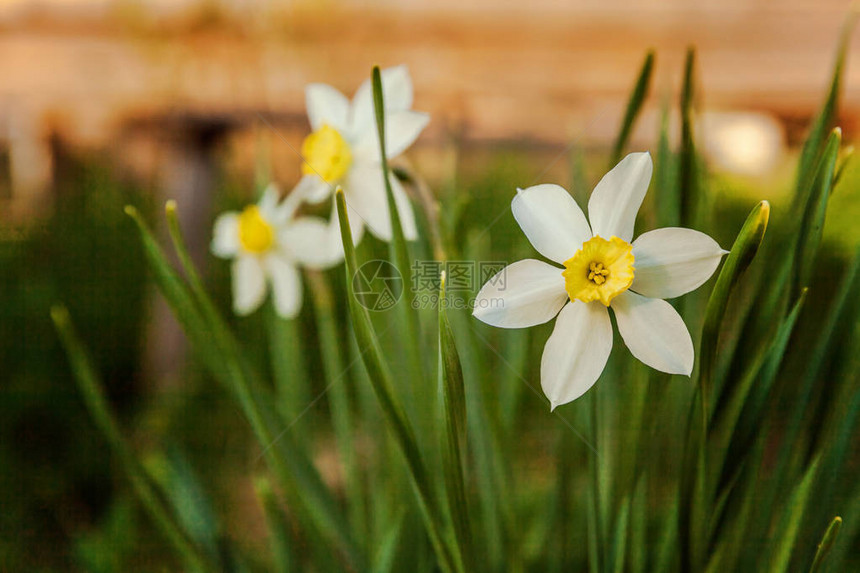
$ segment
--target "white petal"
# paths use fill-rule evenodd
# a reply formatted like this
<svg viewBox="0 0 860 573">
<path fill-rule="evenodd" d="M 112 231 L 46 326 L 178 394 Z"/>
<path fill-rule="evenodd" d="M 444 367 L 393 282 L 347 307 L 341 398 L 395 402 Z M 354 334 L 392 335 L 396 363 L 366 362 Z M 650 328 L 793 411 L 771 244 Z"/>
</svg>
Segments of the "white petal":
<svg viewBox="0 0 860 573">
<path fill-rule="evenodd" d="M 407 194 L 400 181 L 392 174 L 390 177 L 392 187 L 392 191 L 395 201 L 405 239 L 411 241 L 418 239 L 417 227 L 412 204 Z"/>
<path fill-rule="evenodd" d="M 283 318 L 293 318 L 300 312 L 302 301 L 302 286 L 299 272 L 286 258 L 278 254 L 270 254 L 264 260 L 264 265 L 272 281 L 273 297 L 276 313 Z"/>
<path fill-rule="evenodd" d="M 428 123 L 430 118 L 429 114 L 408 110 L 396 112 L 387 112 L 385 120 L 386 142 L 386 153 L 389 160 L 398 156 L 414 142 Z M 380 161 L 378 130 L 374 129 L 365 131 L 355 143 L 352 150 L 355 158 L 361 161 L 369 161 L 376 162 Z"/>
<path fill-rule="evenodd" d="M 333 220 L 335 226 L 334 233 L 330 222 L 318 217 L 300 217 L 290 222 L 280 233 L 279 240 L 282 249 L 289 254 L 290 258 L 309 268 L 321 270 L 335 266 L 343 260 L 343 251 L 336 213 Z M 358 231 L 351 225 L 353 232 L 353 240 L 357 243 L 357 237 L 360 241 L 360 225 Z"/>
<path fill-rule="evenodd" d="M 315 174 L 309 174 L 303 176 L 289 196 L 293 196 L 295 194 L 297 198 L 300 198 L 310 203 L 319 203 L 330 197 L 334 188 Z"/>
<path fill-rule="evenodd" d="M 264 299 L 266 290 L 265 274 L 261 263 L 255 256 L 239 256 L 232 265 L 233 308 L 237 315 L 244 316 L 250 314 L 258 308 Z"/>
<path fill-rule="evenodd" d="M 279 211 L 280 193 L 278 186 L 274 183 L 270 183 L 263 192 L 260 199 L 257 204 L 262 216 L 268 223 L 277 225 L 283 223 L 283 212 Z"/>
<path fill-rule="evenodd" d="M 561 310 L 552 333 L 545 346 L 541 361 L 541 384 L 544 392 L 551 402 L 551 408 L 570 402 L 583 395 L 597 381 L 605 366 L 611 350 L 613 336 L 611 323 L 607 309 L 599 303 L 586 303 L 575 301 L 567 305 Z"/>
<path fill-rule="evenodd" d="M 683 320 L 674 308 L 664 300 L 644 297 L 628 290 L 613 299 L 611 306 L 615 314 L 619 331 L 626 345 L 634 356 L 647 365 L 658 370 L 672 374 L 691 375 L 694 359 L 694 352 L 692 340 Z"/>
<path fill-rule="evenodd" d="M 389 113 L 410 109 L 413 101 L 413 88 L 411 78 L 407 66 L 402 65 L 396 67 L 388 68 L 381 71 L 381 76 L 383 92 L 383 100 L 387 117 Z M 372 89 L 371 82 L 369 78 L 360 86 L 353 99 L 350 135 L 358 140 L 370 129 L 376 129 Z"/>
<path fill-rule="evenodd" d="M 326 84 L 316 83 L 308 85 L 305 89 L 306 105 L 311 129 L 316 130 L 326 124 L 341 132 L 348 128 L 350 104 L 348 99 L 336 89 Z"/>
<path fill-rule="evenodd" d="M 582 248 L 582 244 L 593 236 L 584 215 L 575 201 L 564 188 L 553 184 L 542 184 L 518 191 L 512 202 L 511 206 L 514 217 L 536 250 L 549 259 L 562 264 Z"/>
<path fill-rule="evenodd" d="M 500 328 L 522 328 L 544 323 L 556 316 L 568 298 L 561 269 L 535 259 L 526 259 L 507 266 L 485 284 L 477 295 L 473 315 L 483 322 Z"/>
<path fill-rule="evenodd" d="M 377 165 L 355 165 L 350 171 L 344 186 L 344 190 L 346 202 L 374 235 L 383 240 L 390 241 L 392 236 L 392 230 L 388 210 L 387 200 L 382 171 Z M 400 217 L 404 235 L 407 240 L 414 240 L 417 236 L 417 230 L 412 206 L 403 188 L 397 179 L 392 174 L 390 178 L 393 193 Z M 349 223 L 354 224 L 351 217 Z"/>
<path fill-rule="evenodd" d="M 594 235 L 608 239 L 615 236 L 629 242 L 632 238 L 636 216 L 647 191 L 653 169 L 650 153 L 630 153 L 601 179 L 593 191 L 588 204 L 589 218 Z"/>
<path fill-rule="evenodd" d="M 631 289 L 638 293 L 650 298 L 673 298 L 694 290 L 708 280 L 716 269 L 722 257 L 726 252 L 708 235 L 694 230 L 682 228 L 664 228 L 642 234 L 633 243 L 635 274 Z"/>
<path fill-rule="evenodd" d="M 232 258 L 238 253 L 240 248 L 239 233 L 239 221 L 237 212 L 228 212 L 219 216 L 214 223 L 213 233 L 213 237 L 211 245 L 211 252 L 215 255 L 222 258 Z"/>
</svg>

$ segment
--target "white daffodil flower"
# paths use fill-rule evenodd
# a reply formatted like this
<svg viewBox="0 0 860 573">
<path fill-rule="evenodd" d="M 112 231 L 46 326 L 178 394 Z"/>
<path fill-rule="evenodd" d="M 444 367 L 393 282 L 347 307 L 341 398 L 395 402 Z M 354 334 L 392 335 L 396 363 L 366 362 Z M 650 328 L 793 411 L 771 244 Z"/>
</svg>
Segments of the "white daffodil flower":
<svg viewBox="0 0 860 573">
<path fill-rule="evenodd" d="M 271 282 L 275 309 L 279 316 L 286 318 L 293 318 L 300 312 L 302 301 L 302 285 L 298 265 L 322 270 L 342 261 L 342 253 L 333 248 L 327 222 L 317 217 L 294 217 L 300 199 L 292 194 L 279 203 L 279 191 L 271 184 L 265 191 L 258 204 L 248 206 L 241 212 L 228 212 L 222 214 L 215 220 L 211 252 L 218 257 L 233 260 L 231 271 L 232 279 L 233 309 L 238 315 L 245 316 L 255 311 L 264 301 L 267 290 L 267 283 Z"/>
<path fill-rule="evenodd" d="M 321 83 L 310 84 L 306 89 L 306 104 L 312 132 L 304 140 L 301 147 L 303 177 L 294 191 L 310 202 L 317 203 L 329 197 L 337 184 L 343 188 L 353 226 L 367 225 L 372 233 L 380 239 L 390 241 L 392 233 L 380 160 L 380 149 L 371 84 L 368 79 L 360 87 L 351 102 L 335 88 Z M 406 65 L 382 70 L 381 75 L 385 113 L 386 156 L 391 159 L 399 155 L 413 143 L 429 121 L 429 114 L 411 110 L 414 89 Z M 405 236 L 410 241 L 417 237 L 415 218 L 406 193 L 397 178 L 391 175 L 390 182 Z M 337 218 L 333 206 L 332 227 L 337 228 Z"/>
<path fill-rule="evenodd" d="M 694 361 L 693 341 L 681 317 L 665 299 L 680 296 L 702 285 L 714 272 L 725 252 L 712 238 L 700 232 L 683 228 L 665 228 L 644 233 L 632 242 L 635 219 L 649 184 L 653 165 L 648 153 L 631 153 L 601 179 L 587 203 L 590 223 L 569 193 L 559 185 L 543 184 L 519 190 L 512 202 L 513 215 L 535 249 L 550 260 L 563 265 L 564 269 L 530 258 L 509 265 L 483 287 L 476 298 L 474 316 L 487 324 L 504 328 L 522 328 L 544 323 L 558 315 L 553 331 L 544 348 L 541 364 L 541 385 L 553 408 L 579 398 L 595 383 L 604 368 L 612 348 L 613 334 L 608 308 L 612 308 L 622 339 L 635 357 L 656 370 L 690 376 Z"/>
</svg>

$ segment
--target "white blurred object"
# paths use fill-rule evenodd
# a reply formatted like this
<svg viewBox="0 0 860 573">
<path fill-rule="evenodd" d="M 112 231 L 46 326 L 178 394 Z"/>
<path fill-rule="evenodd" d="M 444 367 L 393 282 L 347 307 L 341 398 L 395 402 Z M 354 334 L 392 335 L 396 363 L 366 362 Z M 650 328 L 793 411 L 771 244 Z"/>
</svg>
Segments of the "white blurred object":
<svg viewBox="0 0 860 573">
<path fill-rule="evenodd" d="M 784 152 L 785 144 L 785 133 L 779 121 L 771 115 L 759 112 L 705 112 L 701 121 L 704 151 L 710 160 L 719 168 L 734 173 L 748 175 L 762 175 L 768 173 L 776 164 Z"/>
</svg>

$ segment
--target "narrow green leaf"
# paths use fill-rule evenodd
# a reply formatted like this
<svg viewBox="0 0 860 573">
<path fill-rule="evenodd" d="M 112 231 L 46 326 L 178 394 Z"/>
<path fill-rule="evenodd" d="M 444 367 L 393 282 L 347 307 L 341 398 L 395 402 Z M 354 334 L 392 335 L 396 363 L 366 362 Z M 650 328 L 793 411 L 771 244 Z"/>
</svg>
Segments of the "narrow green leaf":
<svg viewBox="0 0 860 573">
<path fill-rule="evenodd" d="M 158 482 L 170 502 L 178 520 L 196 543 L 205 548 L 213 558 L 219 556 L 219 522 L 210 500 L 185 454 L 175 444 L 167 447 L 166 456 L 158 455 L 149 457 L 144 461 L 144 465 Z"/>
<path fill-rule="evenodd" d="M 610 168 L 614 167 L 620 160 L 631 134 L 633 127 L 648 94 L 653 70 L 655 55 L 653 50 L 648 50 L 635 85 L 628 102 L 621 129 L 619 133 L 613 148 L 612 157 Z"/>
<path fill-rule="evenodd" d="M 453 312 L 449 316 L 457 331 L 468 333 L 458 341 L 464 378 L 473 382 L 464 386 L 468 415 L 467 420 L 470 452 L 474 459 L 475 482 L 482 484 L 478 491 L 481 507 L 481 546 L 489 561 L 488 567 L 494 569 L 503 567 L 511 571 L 522 570 L 522 527 L 514 513 L 511 501 L 514 497 L 509 480 L 510 472 L 499 433 L 494 431 L 479 382 L 487 371 L 487 365 L 478 348 L 479 342 L 495 351 L 479 333 L 473 324 L 474 318 L 467 312 Z M 473 261 L 479 257 L 468 256 Z M 505 358 L 504 365 L 509 366 Z"/>
<path fill-rule="evenodd" d="M 741 380 L 734 388 L 726 408 L 712 420 L 713 427 L 710 447 L 712 468 L 718 474 L 723 471 L 723 463 L 729 461 L 737 467 L 742 461 L 744 452 L 729 448 L 733 437 L 737 438 L 738 422 L 743 411 L 749 418 L 745 426 L 753 435 L 757 434 L 764 422 L 759 411 L 754 412 L 747 409 L 749 391 L 754 383 L 770 387 L 784 356 L 787 346 L 808 292 L 804 289 L 787 317 L 775 325 L 766 349 L 758 355 L 741 376 Z M 766 373 L 762 372 L 765 363 L 772 365 Z M 751 436 L 744 436 L 748 441 Z"/>
<path fill-rule="evenodd" d="M 475 562 L 472 553 L 472 537 L 463 463 L 464 450 L 466 443 L 466 407 L 463 374 L 458 353 L 447 315 L 446 282 L 445 272 L 442 271 L 439 299 L 439 365 L 440 387 L 445 431 L 442 446 L 442 462 L 448 496 L 449 508 L 453 521 L 455 533 L 465 569 L 474 570 Z"/>
<path fill-rule="evenodd" d="M 694 115 L 695 81 L 695 68 L 696 52 L 692 47 L 687 50 L 684 69 L 684 76 L 680 102 L 681 120 L 681 145 L 678 156 L 678 173 L 680 204 L 680 218 L 682 225 L 691 226 L 698 208 L 700 189 L 696 150 L 694 139 L 695 120 Z"/>
<path fill-rule="evenodd" d="M 648 471 L 643 471 L 636 483 L 630 505 L 630 532 L 628 545 L 629 561 L 629 572 L 634 573 L 642 573 L 649 570 L 649 565 L 653 563 L 654 547 L 649 544 L 649 516 L 653 509 L 649 506 L 648 485 Z"/>
<path fill-rule="evenodd" d="M 757 253 L 762 241 L 769 220 L 770 206 L 767 201 L 762 201 L 751 211 L 739 233 L 726 259 L 707 304 L 701 338 L 699 383 L 703 404 L 705 427 L 710 413 L 708 404 L 712 398 L 718 398 L 718 388 L 716 396 L 712 396 L 712 383 L 719 339 L 719 334 L 731 293 Z"/>
<path fill-rule="evenodd" d="M 426 383 L 419 349 L 422 347 L 419 326 L 416 313 L 407 302 L 407 296 L 396 304 L 403 332 L 401 341 L 408 363 L 410 381 L 404 385 L 409 400 L 407 406 L 417 422 L 422 433 L 433 432 L 433 420 L 435 392 L 431 391 L 432 385 Z M 371 79 L 377 130 L 380 147 L 380 161 L 392 231 L 392 238 L 389 244 L 390 259 L 404 277 L 408 277 L 411 267 L 409 257 L 409 249 L 404 234 L 399 212 L 391 184 L 391 173 L 388 162 L 385 139 L 385 108 L 381 72 L 378 66 L 373 66 Z"/>
<path fill-rule="evenodd" d="M 759 497 L 756 493 L 756 487 L 760 482 L 758 471 L 760 464 L 758 456 L 764 449 L 764 440 L 758 439 L 754 447 L 755 451 L 742 466 L 735 481 L 738 489 L 730 493 L 734 494 L 732 501 L 737 504 L 730 516 L 721 515 L 719 519 L 725 521 L 715 537 L 716 546 L 710 556 L 705 573 L 719 573 L 725 571 L 737 571 L 745 546 L 751 544 L 747 536 L 752 521 L 750 517 L 757 508 Z M 729 496 L 727 491 L 725 497 L 728 503 Z"/>
<path fill-rule="evenodd" d="M 135 493 L 157 527 L 172 545 L 189 569 L 197 571 L 212 571 L 215 566 L 201 549 L 196 545 L 175 516 L 168 508 L 163 494 L 159 493 L 153 481 L 139 462 L 130 446 L 122 435 L 118 424 L 109 409 L 100 378 L 76 333 L 67 309 L 57 304 L 51 310 L 51 316 L 70 363 L 81 394 L 95 424 L 107 440 L 112 451 L 122 465 Z"/>
<path fill-rule="evenodd" d="M 825 148 L 817 165 L 811 188 L 802 217 L 799 230 L 796 237 L 794 292 L 798 292 L 801 288 L 809 284 L 822 236 L 828 201 L 832 187 L 835 168 L 841 141 L 841 132 L 840 128 L 835 128 L 828 139 Z"/>
<path fill-rule="evenodd" d="M 308 385 L 308 379 L 301 326 L 298 319 L 283 319 L 274 310 L 273 305 L 268 305 L 265 309 L 265 323 L 271 366 L 274 382 L 277 406 L 286 421 L 291 423 L 298 419 L 304 409 L 311 401 Z"/>
<path fill-rule="evenodd" d="M 619 573 L 625 572 L 625 562 L 629 524 L 630 504 L 630 497 L 626 497 L 622 503 L 616 519 L 612 544 L 611 560 L 606 569 Z"/>
<path fill-rule="evenodd" d="M 816 458 L 806 471 L 801 481 L 797 485 L 785 505 L 784 513 L 779 526 L 777 535 L 772 542 L 769 562 L 767 570 L 773 573 L 781 573 L 788 571 L 791 557 L 800 528 L 802 520 L 817 473 L 819 459 Z"/>
<path fill-rule="evenodd" d="M 842 179 L 847 169 L 851 164 L 855 157 L 855 150 L 853 145 L 849 145 L 844 148 L 838 163 L 833 179 L 831 195 L 837 190 Z"/>
<path fill-rule="evenodd" d="M 363 536 L 367 528 L 365 503 L 356 455 L 356 446 L 353 439 L 354 431 L 346 370 L 341 352 L 342 344 L 338 336 L 339 325 L 334 314 L 334 301 L 331 288 L 326 277 L 318 271 L 309 271 L 305 273 L 312 296 L 326 387 L 330 406 L 334 431 L 345 480 L 350 515 L 353 528 L 358 536 Z"/>
<path fill-rule="evenodd" d="M 373 573 L 391 573 L 395 564 L 395 559 L 397 555 L 398 544 L 401 538 L 401 534 L 403 530 L 405 513 L 401 510 L 388 529 L 384 534 L 374 557 L 372 569 Z"/>
<path fill-rule="evenodd" d="M 372 85 L 375 116 L 380 147 L 380 162 L 382 170 L 389 214 L 392 228 L 392 238 L 391 245 L 393 249 L 393 258 L 395 263 L 406 263 L 403 269 L 409 268 L 408 261 L 408 250 L 399 213 L 391 185 L 391 172 L 389 168 L 385 140 L 385 108 L 380 67 L 374 66 L 372 70 Z"/>
<path fill-rule="evenodd" d="M 819 544 L 812 564 L 810 568 L 810 573 L 815 573 L 819 571 L 824 561 L 835 543 L 842 524 L 842 519 L 839 515 L 832 519 Z"/>
<path fill-rule="evenodd" d="M 254 486 L 257 497 L 263 509 L 267 527 L 272 558 L 272 570 L 276 573 L 287 573 L 300 570 L 298 559 L 294 552 L 289 524 L 267 477 L 260 476 L 254 480 Z"/>
<path fill-rule="evenodd" d="M 833 346 L 833 338 L 837 333 L 837 324 L 846 311 L 846 307 L 855 292 L 855 284 L 860 268 L 860 248 L 842 279 L 817 335 L 815 344 L 809 353 L 803 372 L 799 379 L 799 389 L 788 413 L 784 413 L 786 422 L 784 434 L 781 439 L 782 447 L 779 453 L 776 467 L 778 471 L 777 475 L 782 475 L 796 449 L 796 440 L 803 427 L 803 419 L 808 413 L 810 397 L 829 348 Z"/>
<path fill-rule="evenodd" d="M 656 565 L 653 571 L 660 572 L 676 571 L 679 561 L 679 553 L 678 542 L 680 538 L 678 534 L 679 512 L 679 504 L 677 498 L 673 498 L 671 502 L 671 506 L 667 512 L 656 548 Z"/>
<path fill-rule="evenodd" d="M 172 267 L 143 219 L 132 206 L 126 207 L 126 212 L 136 223 L 144 248 L 144 252 L 156 283 L 182 325 L 185 332 L 211 374 L 229 390 L 237 400 L 263 450 L 263 454 L 298 514 L 339 550 L 353 568 L 364 570 L 363 558 L 333 497 L 313 464 L 295 440 L 288 428 L 284 429 L 270 397 L 265 394 L 260 383 L 243 359 L 238 343 L 232 335 L 207 294 L 187 252 L 175 214 L 175 204 L 168 204 L 167 209 L 169 227 L 176 251 L 192 286 L 191 291 Z"/>
<path fill-rule="evenodd" d="M 677 163 L 676 158 L 671 149 L 669 138 L 669 127 L 670 105 L 666 100 L 661 109 L 660 127 L 657 150 L 655 159 L 653 184 L 656 192 L 651 194 L 656 215 L 656 228 L 673 227 L 680 225 L 680 188 L 677 184 Z"/>
<path fill-rule="evenodd" d="M 393 379 L 366 309 L 357 302 L 351 280 L 358 268 L 356 256 L 348 219 L 346 204 L 342 189 L 337 189 L 336 202 L 341 233 L 345 253 L 347 289 L 350 314 L 358 343 L 363 350 L 362 357 L 388 427 L 395 439 L 407 463 L 428 533 L 441 567 L 444 571 L 461 571 L 455 551 L 446 542 L 443 513 L 434 494 L 431 479 L 415 438 L 414 432 L 397 397 L 393 391 Z"/>
<path fill-rule="evenodd" d="M 607 562 L 608 545 L 604 528 L 602 494 L 599 463 L 600 459 L 598 454 L 601 444 L 600 435 L 598 393 L 593 390 L 588 398 L 590 405 L 590 439 L 594 451 L 589 452 L 588 462 L 589 476 L 588 531 L 588 557 L 591 571 L 602 571 Z"/>
<path fill-rule="evenodd" d="M 700 349 L 701 356 L 698 392 L 692 407 L 698 406 L 700 422 L 697 431 L 691 424 L 685 449 L 681 487 L 681 502 L 679 532 L 686 538 L 681 541 L 682 563 L 686 568 L 703 566 L 708 544 L 708 538 L 712 525 L 709 521 L 711 499 L 714 488 L 713 475 L 710 471 L 707 448 L 712 398 L 719 399 L 719 389 L 714 393 L 713 381 L 720 330 L 732 291 L 755 256 L 761 244 L 769 217 L 770 207 L 766 201 L 762 201 L 751 212 L 740 231 L 731 250 L 724 263 L 708 302 L 705 314 Z M 691 411 L 690 424 L 694 419 Z"/>
<path fill-rule="evenodd" d="M 837 116 L 842 77 L 851 37 L 858 13 L 857 8 L 852 8 L 845 20 L 840 37 L 829 91 L 821 110 L 814 120 L 802 149 L 798 167 L 795 197 L 795 212 L 799 211 L 806 203 L 806 196 L 809 185 L 811 185 L 817 160 L 824 146 L 826 136 Z"/>
</svg>

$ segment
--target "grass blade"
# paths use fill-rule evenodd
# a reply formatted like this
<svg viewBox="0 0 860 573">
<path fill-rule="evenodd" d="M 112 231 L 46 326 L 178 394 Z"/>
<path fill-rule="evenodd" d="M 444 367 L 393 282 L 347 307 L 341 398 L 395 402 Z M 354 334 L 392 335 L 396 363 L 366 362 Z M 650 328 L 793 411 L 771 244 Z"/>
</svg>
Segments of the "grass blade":
<svg viewBox="0 0 860 573">
<path fill-rule="evenodd" d="M 392 239 L 390 243 L 390 258 L 403 276 L 407 276 L 411 266 L 409 260 L 409 250 L 404 234 L 399 212 L 391 184 L 391 173 L 388 162 L 385 140 L 385 111 L 380 67 L 374 66 L 372 70 L 372 84 L 375 113 L 380 149 L 380 162 L 383 176 L 389 214 L 392 230 Z M 401 318 L 406 329 L 407 338 L 405 345 L 413 379 L 415 384 L 419 384 L 423 377 L 420 356 L 418 352 L 420 346 L 420 336 L 416 315 L 404 299 L 397 304 L 401 309 Z"/>
<path fill-rule="evenodd" d="M 740 231 L 726 259 L 707 304 L 701 338 L 699 386 L 703 402 L 705 429 L 710 415 L 709 406 L 711 399 L 719 397 L 719 388 L 712 388 L 720 328 L 724 317 L 731 293 L 757 253 L 765 233 L 770 215 L 770 204 L 766 201 L 761 201 L 750 213 Z"/>
<path fill-rule="evenodd" d="M 346 370 L 341 352 L 342 344 L 338 336 L 338 326 L 334 311 L 334 302 L 331 288 L 326 277 L 318 271 L 309 271 L 305 273 L 312 296 L 326 387 L 331 411 L 333 427 L 344 476 L 352 525 L 357 535 L 361 536 L 367 529 L 364 494 L 360 483 L 355 444 L 353 438 L 355 431 L 353 425 Z"/>
<path fill-rule="evenodd" d="M 795 263 L 795 279 L 793 285 L 793 292 L 798 292 L 801 288 L 809 285 L 819 246 L 821 241 L 828 202 L 833 183 L 834 174 L 841 141 L 841 132 L 840 128 L 835 128 L 831 133 L 820 159 L 817 163 L 813 180 L 803 213 L 799 229 L 796 238 Z"/>
<path fill-rule="evenodd" d="M 843 25 L 839 41 L 830 87 L 823 106 L 812 125 L 808 136 L 804 143 L 798 165 L 795 198 L 795 212 L 804 206 L 808 187 L 812 181 L 817 160 L 825 143 L 826 134 L 836 120 L 842 77 L 851 37 L 858 13 L 857 9 L 852 7 Z"/>
<path fill-rule="evenodd" d="M 449 508 L 453 521 L 455 534 L 466 570 L 474 570 L 475 564 L 472 554 L 472 538 L 465 484 L 463 461 L 464 450 L 466 443 L 466 407 L 463 374 L 457 349 L 447 316 L 446 279 L 444 270 L 441 277 L 441 288 L 439 296 L 439 370 L 442 407 L 445 428 L 442 449 L 442 462 L 448 496 Z"/>
<path fill-rule="evenodd" d="M 786 352 L 788 344 L 806 297 L 807 290 L 804 289 L 787 317 L 777 325 L 764 352 L 759 353 L 754 362 L 748 365 L 739 382 L 733 390 L 726 407 L 712 422 L 713 428 L 709 448 L 712 467 L 717 477 L 722 473 L 735 474 L 736 470 L 727 472 L 723 467 L 724 462 L 731 461 L 736 469 L 743 461 L 745 452 L 739 451 L 733 442 L 739 438 L 738 434 L 741 427 L 749 433 L 742 437 L 747 444 L 758 432 L 764 422 L 759 411 L 746 410 L 750 403 L 748 399 L 750 390 L 753 384 L 770 387 Z M 745 420 L 740 420 L 743 413 L 749 417 Z"/>
<path fill-rule="evenodd" d="M 278 408 L 283 414 L 285 420 L 291 422 L 297 419 L 311 399 L 309 394 L 307 370 L 305 363 L 305 350 L 302 343 L 299 319 L 285 319 L 278 316 L 271 304 L 265 311 L 265 317 L 270 359 Z"/>
<path fill-rule="evenodd" d="M 648 50 L 635 85 L 628 102 L 621 129 L 614 145 L 609 168 L 614 167 L 621 159 L 636 120 L 642 108 L 649 91 L 654 64 L 655 55 L 653 50 Z"/>
<path fill-rule="evenodd" d="M 810 573 L 817 573 L 820 569 L 824 561 L 835 543 L 842 524 L 842 518 L 837 516 L 832 519 L 819 544 L 812 564 L 810 568 Z"/>
<path fill-rule="evenodd" d="M 192 540 L 166 505 L 165 499 L 156 489 L 153 481 L 138 461 L 131 447 L 122 435 L 118 424 L 109 409 L 101 381 L 74 329 L 70 316 L 65 307 L 58 305 L 52 308 L 51 317 L 69 359 L 73 373 L 84 401 L 96 425 L 107 440 L 111 449 L 120 461 L 137 496 L 157 527 L 176 550 L 188 568 L 197 571 L 213 570 L 215 566 L 211 561 Z"/>
<path fill-rule="evenodd" d="M 607 571 L 612 571 L 615 573 L 621 573 L 625 570 L 625 562 L 629 524 L 630 506 L 630 497 L 625 498 L 617 515 L 614 534 L 612 544 L 611 560 L 607 567 Z"/>
<path fill-rule="evenodd" d="M 354 569 L 364 570 L 364 560 L 333 497 L 313 464 L 292 436 L 288 428 L 284 430 L 270 398 L 242 358 L 238 343 L 232 335 L 207 294 L 189 256 L 178 225 L 175 221 L 175 206 L 168 205 L 167 211 L 169 227 L 177 254 L 191 284 L 190 291 L 167 260 L 157 241 L 140 215 L 133 207 L 127 207 L 126 212 L 136 223 L 144 248 L 144 252 L 157 285 L 173 310 L 198 353 L 204 358 L 204 364 L 210 371 L 236 398 L 262 449 L 263 454 L 296 511 L 336 548 Z"/>
<path fill-rule="evenodd" d="M 350 313 L 357 340 L 364 350 L 362 357 L 388 427 L 395 439 L 406 461 L 418 499 L 427 531 L 442 569 L 448 572 L 461 570 L 456 554 L 446 540 L 443 513 L 434 492 L 428 470 L 421 455 L 413 430 L 399 401 L 393 391 L 393 379 L 366 309 L 358 303 L 352 288 L 352 277 L 357 271 L 357 261 L 348 219 L 346 202 L 342 190 L 338 189 L 336 193 L 337 208 L 341 233 L 345 254 L 347 287 Z"/>
<path fill-rule="evenodd" d="M 778 529 L 781 533 L 778 538 L 774 540 L 767 570 L 773 573 L 781 573 L 789 570 L 790 559 L 801 524 L 802 520 L 817 472 L 819 459 L 815 459 L 805 473 L 803 478 L 793 491 L 785 506 L 785 511 Z"/>
<path fill-rule="evenodd" d="M 678 156 L 678 179 L 680 203 L 680 221 L 683 226 L 693 226 L 699 205 L 700 184 L 698 170 L 698 161 L 694 139 L 694 125 L 695 69 L 696 51 L 692 48 L 688 48 L 685 61 L 683 84 L 680 103 L 681 119 L 681 145 Z"/>
</svg>

